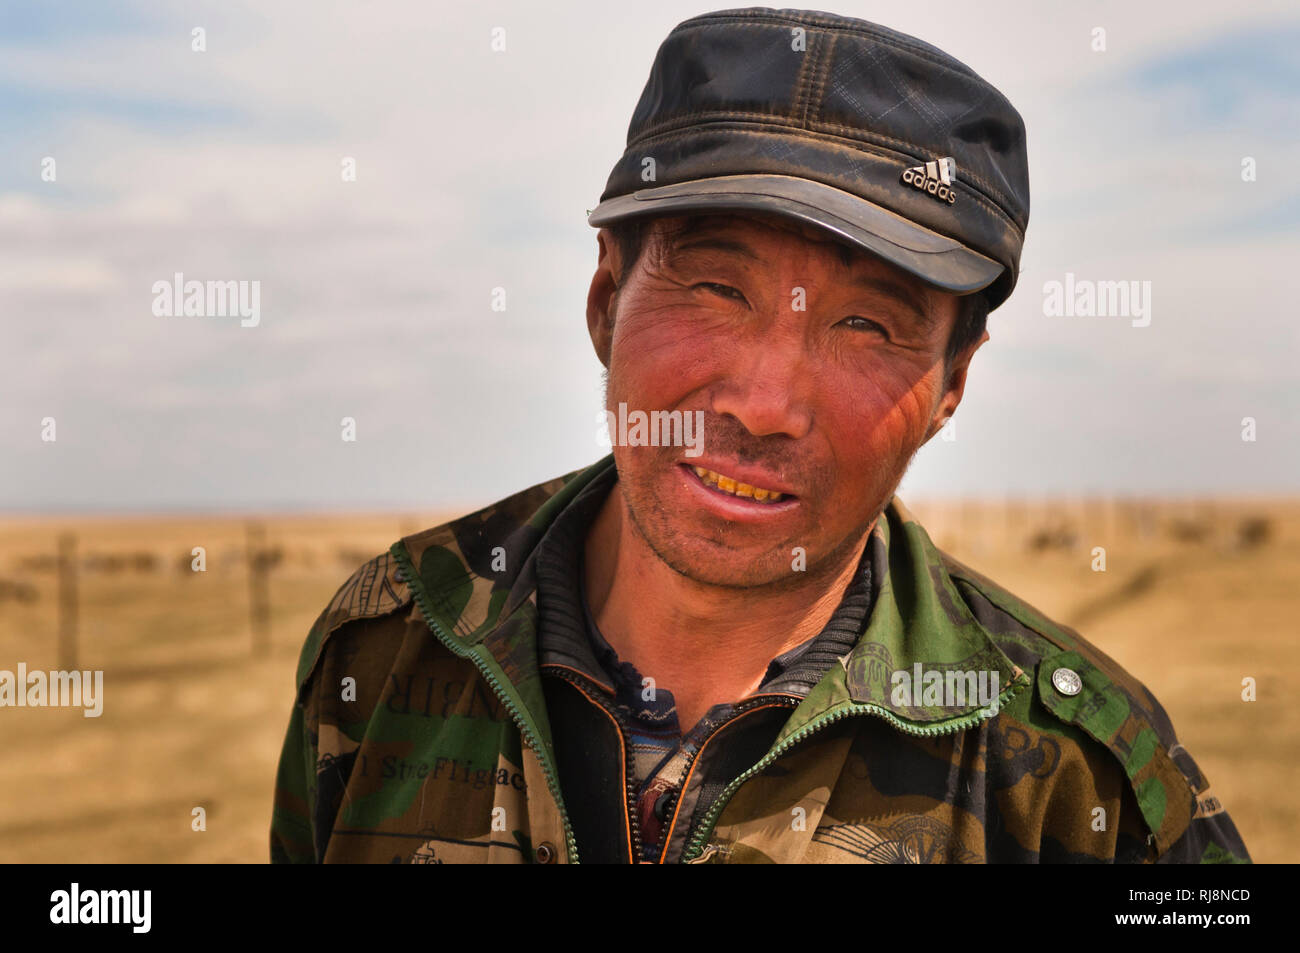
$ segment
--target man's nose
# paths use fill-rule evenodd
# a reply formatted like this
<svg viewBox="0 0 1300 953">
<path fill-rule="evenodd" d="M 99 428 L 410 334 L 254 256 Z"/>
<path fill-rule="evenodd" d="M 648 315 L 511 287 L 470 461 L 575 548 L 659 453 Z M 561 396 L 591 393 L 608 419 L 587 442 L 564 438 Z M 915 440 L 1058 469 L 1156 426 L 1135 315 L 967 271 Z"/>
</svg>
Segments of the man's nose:
<svg viewBox="0 0 1300 953">
<path fill-rule="evenodd" d="M 811 383 L 808 379 L 810 368 L 800 347 L 780 346 L 783 342 L 752 339 L 745 358 L 738 362 L 714 393 L 712 407 L 715 412 L 730 415 L 739 420 L 753 435 L 784 434 L 797 439 L 806 435 L 811 427 L 812 413 L 807 397 Z"/>
</svg>

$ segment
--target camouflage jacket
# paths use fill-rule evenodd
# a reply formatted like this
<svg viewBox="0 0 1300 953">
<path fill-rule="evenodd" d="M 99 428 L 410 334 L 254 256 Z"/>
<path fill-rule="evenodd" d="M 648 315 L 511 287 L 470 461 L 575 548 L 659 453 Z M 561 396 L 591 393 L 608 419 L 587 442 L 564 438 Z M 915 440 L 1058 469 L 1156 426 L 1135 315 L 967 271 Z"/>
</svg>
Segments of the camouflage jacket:
<svg viewBox="0 0 1300 953">
<path fill-rule="evenodd" d="M 895 496 L 871 534 L 888 568 L 858 644 L 795 706 L 767 753 L 721 788 L 680 833 L 682 862 L 1250 862 L 1242 839 L 1156 700 L 1143 685 L 1073 630 L 1055 623 L 1002 588 L 943 553 Z M 530 555 L 557 513 L 614 460 L 610 455 L 590 467 L 533 487 L 465 517 L 403 539 L 357 571 L 340 589 L 305 639 L 297 670 L 297 691 L 277 775 L 270 840 L 274 862 L 579 862 L 583 855 L 561 792 L 538 658 L 535 564 Z M 992 705 L 929 694 L 929 672 L 996 672 L 1000 691 Z M 899 689 L 898 672 L 926 678 L 920 696 Z"/>
</svg>

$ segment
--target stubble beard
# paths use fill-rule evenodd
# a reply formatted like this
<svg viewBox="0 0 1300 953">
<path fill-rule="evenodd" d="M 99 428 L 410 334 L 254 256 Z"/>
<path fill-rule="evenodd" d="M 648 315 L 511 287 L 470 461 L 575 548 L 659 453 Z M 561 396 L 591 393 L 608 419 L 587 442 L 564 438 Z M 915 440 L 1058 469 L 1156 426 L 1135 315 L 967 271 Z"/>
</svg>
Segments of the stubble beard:
<svg viewBox="0 0 1300 953">
<path fill-rule="evenodd" d="M 628 469 L 619 472 L 621 503 L 625 518 L 639 539 L 660 562 L 681 577 L 703 586 L 740 590 L 761 589 L 773 592 L 794 591 L 836 576 L 842 571 L 883 508 L 878 509 L 866 523 L 850 532 L 829 550 L 820 554 L 795 540 L 782 541 L 770 549 L 755 551 L 752 547 L 734 548 L 728 545 L 727 530 L 706 539 L 707 547 L 694 546 L 686 533 L 675 525 L 675 517 L 658 497 L 655 489 L 660 473 L 676 464 L 655 454 L 647 469 L 638 469 L 636 474 L 646 474 L 644 484 Z M 794 550 L 797 546 L 804 550 L 802 557 Z"/>
<path fill-rule="evenodd" d="M 703 586 L 741 590 L 761 589 L 773 592 L 794 591 L 838 576 L 881 514 L 920 447 L 913 448 L 891 489 L 866 522 L 851 530 L 829 550 L 819 555 L 797 540 L 786 540 L 762 554 L 745 556 L 727 546 L 726 530 L 711 539 L 716 552 L 702 554 L 688 542 L 678 542 L 685 534 L 674 525 L 674 517 L 658 498 L 655 487 L 661 475 L 677 464 L 672 452 L 656 448 L 650 457 L 644 456 L 651 448 L 623 448 L 649 460 L 649 468 L 617 468 L 624 517 L 642 543 L 663 564 L 679 576 Z M 607 368 L 602 375 L 603 405 L 608 413 L 610 376 Z M 804 567 L 798 570 L 795 547 L 802 547 Z M 816 532 L 816 525 L 809 530 L 810 537 Z M 643 482 L 637 478 L 640 474 L 647 476 Z M 616 468 L 619 454 L 615 452 Z"/>
</svg>

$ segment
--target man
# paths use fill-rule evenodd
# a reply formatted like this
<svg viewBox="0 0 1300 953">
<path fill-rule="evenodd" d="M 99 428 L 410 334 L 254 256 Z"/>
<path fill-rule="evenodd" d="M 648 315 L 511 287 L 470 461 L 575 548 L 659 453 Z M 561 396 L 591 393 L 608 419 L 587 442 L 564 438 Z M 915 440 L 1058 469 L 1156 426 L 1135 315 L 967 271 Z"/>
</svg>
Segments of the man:
<svg viewBox="0 0 1300 953">
<path fill-rule="evenodd" d="M 606 378 L 613 453 L 604 460 L 397 543 L 345 583 L 306 639 L 278 781 L 270 845 L 273 861 L 472 862 L 1249 862 L 1237 831 L 1150 692 L 1091 644 L 937 549 L 893 493 L 913 456 L 957 409 L 987 315 L 1012 293 L 1029 210 L 1023 122 L 1003 96 L 965 66 L 924 42 L 863 21 L 818 12 L 751 9 L 708 14 L 680 23 L 661 46 L 620 159 L 589 222 L 601 230 L 586 316 Z"/>
</svg>

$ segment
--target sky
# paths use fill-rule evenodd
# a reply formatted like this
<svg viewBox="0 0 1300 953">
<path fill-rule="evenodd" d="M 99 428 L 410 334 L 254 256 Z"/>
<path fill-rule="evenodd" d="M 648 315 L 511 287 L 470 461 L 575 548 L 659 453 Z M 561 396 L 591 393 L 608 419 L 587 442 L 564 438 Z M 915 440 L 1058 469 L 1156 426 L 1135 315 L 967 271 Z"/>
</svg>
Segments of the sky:
<svg viewBox="0 0 1300 953">
<path fill-rule="evenodd" d="M 601 371 L 585 329 L 585 300 L 596 259 L 596 231 L 586 221 L 619 154 L 657 46 L 677 22 L 726 4 L 287 2 L 100 3 L 47 1 L 0 6 L 0 440 L 0 511 L 471 508 L 592 462 L 607 452 L 597 439 Z M 1300 490 L 1297 298 L 1288 281 L 1300 266 L 1300 19 L 1293 3 L 819 3 L 912 34 L 948 51 L 998 87 L 1026 120 L 1032 208 L 1016 294 L 989 317 L 990 339 L 974 358 L 952 436 L 921 448 L 899 490 L 902 497 L 1074 494 L 1257 494 Z M 1045 285 L 1075 279 L 1150 282 L 1150 321 L 1046 314 Z M 187 279 L 259 281 L 259 320 L 157 314 L 155 283 Z M 342 181 L 344 158 L 355 159 L 356 181 Z M 506 310 L 491 307 L 495 287 L 506 288 Z M 504 29 L 505 50 L 492 50 L 493 28 Z M 343 418 L 355 421 L 354 440 L 342 440 Z"/>
</svg>

